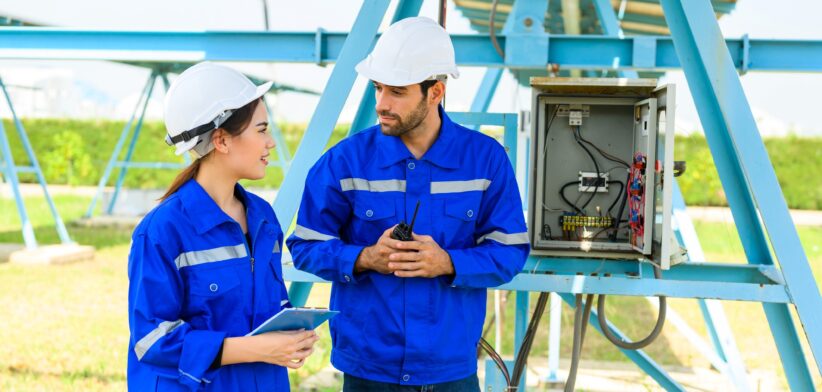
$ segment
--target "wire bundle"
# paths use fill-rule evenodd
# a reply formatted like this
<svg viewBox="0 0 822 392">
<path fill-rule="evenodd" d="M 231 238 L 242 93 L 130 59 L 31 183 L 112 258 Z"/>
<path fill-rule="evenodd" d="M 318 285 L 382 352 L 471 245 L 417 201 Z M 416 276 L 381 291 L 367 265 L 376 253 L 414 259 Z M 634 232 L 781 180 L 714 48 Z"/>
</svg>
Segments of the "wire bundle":
<svg viewBox="0 0 822 392">
<path fill-rule="evenodd" d="M 644 232 L 644 209 L 645 205 L 644 178 L 644 174 L 646 166 L 646 158 L 644 154 L 640 153 L 635 153 L 634 160 L 630 173 L 628 183 L 628 198 L 629 214 L 628 221 L 632 232 L 631 241 L 632 245 L 639 247 L 644 246 L 643 240 Z"/>
</svg>

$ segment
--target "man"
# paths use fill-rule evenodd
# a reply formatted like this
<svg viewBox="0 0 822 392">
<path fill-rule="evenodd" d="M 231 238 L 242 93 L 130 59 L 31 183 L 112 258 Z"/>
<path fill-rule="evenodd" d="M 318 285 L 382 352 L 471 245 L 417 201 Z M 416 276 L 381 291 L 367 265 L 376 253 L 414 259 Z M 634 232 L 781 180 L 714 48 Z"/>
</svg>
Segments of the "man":
<svg viewBox="0 0 822 392">
<path fill-rule="evenodd" d="M 295 231 L 287 242 L 297 268 L 317 275 L 332 282 L 331 307 L 342 312 L 331 322 L 332 364 L 344 373 L 344 391 L 426 390 L 434 386 L 435 391 L 478 391 L 476 351 L 485 315 L 486 289 L 508 282 L 523 267 L 529 248 L 521 201 L 512 167 L 502 146 L 491 138 L 453 123 L 440 106 L 445 92 L 445 75 L 458 76 L 451 39 L 444 29 L 428 18 L 409 18 L 391 25 L 379 39 L 372 53 L 355 68 L 361 75 L 370 79 L 375 87 L 379 124 L 342 141 L 325 153 L 309 172 Z M 393 228 L 400 221 L 410 222 L 419 201 L 412 241 L 404 242 L 390 238 Z"/>
</svg>

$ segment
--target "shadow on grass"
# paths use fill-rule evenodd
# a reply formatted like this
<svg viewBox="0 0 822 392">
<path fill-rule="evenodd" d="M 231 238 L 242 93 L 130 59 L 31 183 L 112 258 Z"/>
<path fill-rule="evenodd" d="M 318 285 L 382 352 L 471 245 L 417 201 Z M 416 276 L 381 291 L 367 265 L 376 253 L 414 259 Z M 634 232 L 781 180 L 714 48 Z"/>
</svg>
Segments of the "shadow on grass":
<svg viewBox="0 0 822 392">
<path fill-rule="evenodd" d="M 88 369 L 74 370 L 68 370 L 61 372 L 53 371 L 25 366 L 15 366 L 13 365 L 0 368 L 0 375 L 6 374 L 10 377 L 29 377 L 33 379 L 54 378 L 71 381 L 80 380 L 95 380 L 102 384 L 109 384 L 125 382 L 126 378 L 124 374 L 99 372 Z"/>
<path fill-rule="evenodd" d="M 73 241 L 81 245 L 90 245 L 97 249 L 101 249 L 130 243 L 133 228 L 117 227 L 85 227 L 67 224 L 67 228 L 69 235 Z M 35 227 L 34 231 L 38 244 L 42 245 L 59 244 L 60 240 L 55 225 L 48 225 Z M 0 243 L 15 243 L 24 244 L 22 233 L 19 229 L 13 231 L 4 231 L 0 232 Z"/>
</svg>

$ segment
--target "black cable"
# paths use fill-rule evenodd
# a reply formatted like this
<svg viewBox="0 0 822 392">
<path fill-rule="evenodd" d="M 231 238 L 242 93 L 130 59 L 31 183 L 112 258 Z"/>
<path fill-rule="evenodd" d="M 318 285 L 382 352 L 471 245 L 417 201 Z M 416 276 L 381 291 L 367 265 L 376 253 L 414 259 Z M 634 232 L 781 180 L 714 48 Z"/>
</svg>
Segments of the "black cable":
<svg viewBox="0 0 822 392">
<path fill-rule="evenodd" d="M 581 209 L 569 200 L 567 198 L 564 193 L 566 188 L 572 185 L 578 185 L 581 183 L 578 181 L 573 181 L 565 184 L 560 188 L 559 194 L 562 200 L 570 207 L 575 211 L 581 215 L 585 215 Z M 614 207 L 619 200 L 621 195 L 625 189 L 624 183 L 618 180 L 612 180 L 607 182 L 610 184 L 616 183 L 620 185 L 620 190 L 617 195 L 617 196 L 611 204 L 608 209 L 608 213 L 612 216 L 611 214 Z M 585 206 L 581 207 L 584 208 Z"/>
<path fill-rule="evenodd" d="M 446 0 L 440 0 L 439 15 L 438 20 L 438 24 L 445 29 L 446 25 L 446 13 L 447 11 Z"/>
<path fill-rule="evenodd" d="M 626 162 L 622 160 L 617 157 L 605 152 L 605 151 L 600 148 L 593 143 L 584 138 L 580 136 L 580 140 L 584 142 L 592 147 L 604 157 L 610 161 L 621 164 L 627 168 L 630 168 L 630 165 Z"/>
<path fill-rule="evenodd" d="M 553 240 L 553 237 L 551 229 L 550 224 L 544 224 L 543 227 L 543 239 L 548 240 Z"/>
<path fill-rule="evenodd" d="M 616 183 L 620 185 L 620 190 L 617 195 L 617 196 L 609 207 L 608 210 L 608 214 L 613 217 L 613 215 L 611 215 L 613 207 L 614 207 L 619 200 L 621 200 L 621 196 L 622 194 L 625 190 L 625 184 L 618 180 L 612 180 L 607 182 L 610 184 Z"/>
<path fill-rule="evenodd" d="M 527 359 L 531 349 L 539 324 L 540 319 L 544 313 L 549 296 L 549 292 L 541 292 L 538 298 L 536 306 L 519 351 L 517 354 L 511 379 L 510 390 L 517 390 L 520 379 L 525 370 L 527 363 Z"/>
<path fill-rule="evenodd" d="M 490 330 L 490 328 L 493 324 L 496 317 L 496 312 L 490 316 L 489 321 L 483 330 L 480 340 L 477 354 L 477 358 L 479 359 L 482 351 L 485 351 L 501 372 L 506 380 L 506 385 L 510 385 L 510 375 L 504 361 L 492 346 L 484 339 Z M 507 299 L 512 291 L 506 291 L 505 298 Z"/>
<path fill-rule="evenodd" d="M 577 294 L 575 302 L 575 308 L 574 329 L 572 355 L 571 364 L 568 377 L 567 377 L 564 390 L 567 392 L 573 391 L 577 374 L 579 362 L 581 358 L 581 352 L 585 336 L 593 302 L 593 294 L 587 295 L 584 307 L 581 303 L 582 299 L 582 294 Z"/>
<path fill-rule="evenodd" d="M 585 215 L 584 214 L 581 209 L 580 209 L 573 203 L 568 200 L 565 195 L 564 192 L 567 187 L 573 185 L 579 185 L 579 181 L 573 181 L 563 185 L 560 189 L 559 194 L 563 201 L 575 211 L 581 215 Z"/>
<path fill-rule="evenodd" d="M 504 53 L 499 44 L 496 36 L 495 25 L 495 20 L 497 8 L 499 0 L 494 0 L 491 6 L 489 17 L 489 35 L 493 45 L 500 57 L 504 59 L 505 57 Z"/>
<path fill-rule="evenodd" d="M 618 214 L 614 220 L 613 227 L 616 228 L 622 223 L 622 216 L 624 213 L 624 209 L 628 199 L 627 186 L 629 185 L 630 175 L 629 174 L 625 184 L 626 189 L 624 189 L 622 201 L 620 202 L 620 206 Z M 618 230 L 615 230 L 611 237 L 610 237 L 612 241 L 615 241 L 618 234 Z"/>
<path fill-rule="evenodd" d="M 510 387 L 511 385 L 511 380 L 510 375 L 505 364 L 503 360 L 490 344 L 482 337 L 479 342 L 479 346 L 488 353 L 489 357 L 494 361 L 496 365 L 503 375 L 506 381 L 506 385 Z"/>
<path fill-rule="evenodd" d="M 659 296 L 659 312 L 657 321 L 651 333 L 643 339 L 638 341 L 624 341 L 612 333 L 608 327 L 605 312 L 605 295 L 600 295 L 598 299 L 597 307 L 599 323 L 603 334 L 607 339 L 615 345 L 621 348 L 631 350 L 637 350 L 647 346 L 655 340 L 660 334 L 665 322 L 667 307 L 666 296 Z M 656 279 L 662 279 L 661 270 L 654 264 L 654 275 Z"/>
<path fill-rule="evenodd" d="M 269 31 L 270 29 L 269 17 L 267 0 L 262 0 L 263 9 L 264 21 L 264 25 L 265 31 Z"/>
<path fill-rule="evenodd" d="M 627 162 L 616 157 L 608 153 L 607 153 L 597 146 L 592 142 L 586 139 L 582 135 L 580 128 L 578 132 L 580 140 L 588 144 L 596 150 L 605 158 L 613 162 L 618 163 L 625 166 L 626 168 L 630 168 L 630 166 Z"/>
<path fill-rule="evenodd" d="M 572 127 L 572 128 L 576 142 L 584 149 L 591 159 L 595 167 L 595 178 L 594 189 L 589 198 L 586 202 L 581 209 L 584 210 L 593 199 L 596 195 L 596 190 L 598 187 L 599 179 L 601 178 L 600 175 L 599 167 L 593 154 L 585 146 L 580 140 L 579 133 L 578 134 L 580 126 Z"/>
</svg>

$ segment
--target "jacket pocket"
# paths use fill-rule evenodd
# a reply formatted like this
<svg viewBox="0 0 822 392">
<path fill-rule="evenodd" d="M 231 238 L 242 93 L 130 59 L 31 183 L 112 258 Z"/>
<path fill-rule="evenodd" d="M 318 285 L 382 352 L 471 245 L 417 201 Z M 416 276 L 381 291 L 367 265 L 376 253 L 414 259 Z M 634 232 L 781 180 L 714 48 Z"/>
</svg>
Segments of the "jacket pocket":
<svg viewBox="0 0 822 392">
<path fill-rule="evenodd" d="M 474 245 L 474 238 L 479 212 L 481 197 L 480 195 L 462 195 L 459 197 L 449 197 L 442 200 L 444 218 L 439 226 L 440 234 L 443 239 L 444 244 L 440 244 L 443 248 L 457 249 L 469 247 Z"/>
<path fill-rule="evenodd" d="M 385 230 L 398 223 L 396 215 L 395 199 L 388 197 L 384 197 L 369 195 L 359 195 L 354 199 L 353 218 L 350 225 L 352 230 L 350 237 L 353 242 L 365 245 L 370 245 L 376 242 Z"/>
</svg>

